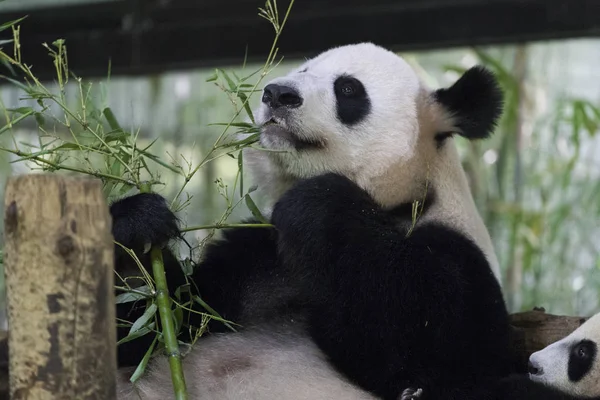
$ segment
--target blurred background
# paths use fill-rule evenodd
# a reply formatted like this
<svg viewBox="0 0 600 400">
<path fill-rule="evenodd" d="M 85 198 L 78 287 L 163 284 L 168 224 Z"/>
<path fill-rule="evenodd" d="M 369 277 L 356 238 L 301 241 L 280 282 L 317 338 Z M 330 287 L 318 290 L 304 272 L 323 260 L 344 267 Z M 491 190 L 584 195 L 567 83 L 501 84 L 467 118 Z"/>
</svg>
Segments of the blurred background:
<svg viewBox="0 0 600 400">
<path fill-rule="evenodd" d="M 279 55 L 286 57 L 268 77 L 282 75 L 305 59 L 332 46 L 369 40 L 397 51 L 413 65 L 426 83 L 435 88 L 453 83 L 463 69 L 482 63 L 496 72 L 506 92 L 506 111 L 493 139 L 475 144 L 457 139 L 478 207 L 490 230 L 502 267 L 502 279 L 511 312 L 540 307 L 551 313 L 588 316 L 600 310 L 600 86 L 600 2 L 594 0 L 370 0 L 297 0 L 279 41 Z M 149 143 L 158 138 L 153 151 L 167 160 L 169 154 L 183 154 L 196 161 L 211 147 L 222 129 L 208 124 L 229 121 L 233 102 L 213 83 L 206 81 L 218 66 L 243 76 L 261 67 L 273 41 L 273 28 L 256 14 L 265 2 L 252 0 L 207 1 L 193 0 L 7 0 L 0 3 L 0 24 L 29 14 L 20 31 L 23 56 L 50 88 L 56 72 L 41 43 L 66 38 L 70 69 L 102 89 L 89 101 L 99 108 L 110 106 L 121 125 L 139 133 L 139 143 Z M 226 205 L 215 179 L 230 185 L 237 172 L 237 161 L 224 156 L 202 168 L 186 188 L 193 202 L 182 214 L 188 225 L 210 224 L 220 217 Z M 39 129 L 35 119 L 28 119 L 0 136 L 0 147 L 9 148 L 16 142 L 36 143 Z M 19 88 L 0 79 L 0 107 L 13 108 L 33 105 Z M 0 199 L 8 176 L 30 172 L 30 165 L 12 162 L 17 158 L 0 150 Z M 181 187 L 181 177 L 163 170 L 160 177 L 166 184 L 159 192 L 171 199 Z M 73 82 L 66 86 L 66 100 L 77 98 L 79 87 Z M 250 215 L 244 205 L 233 210 L 230 221 Z M 279 1 L 279 13 L 284 13 L 290 1 Z M 199 240 L 207 234 L 201 230 L 189 235 Z M 0 249 L 3 244 L 0 223 Z"/>
</svg>

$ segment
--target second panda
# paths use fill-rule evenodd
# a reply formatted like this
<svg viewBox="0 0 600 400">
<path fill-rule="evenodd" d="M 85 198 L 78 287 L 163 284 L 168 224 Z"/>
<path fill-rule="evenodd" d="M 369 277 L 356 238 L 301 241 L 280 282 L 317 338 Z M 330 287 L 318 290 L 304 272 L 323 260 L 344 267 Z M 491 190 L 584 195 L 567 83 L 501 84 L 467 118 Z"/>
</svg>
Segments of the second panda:
<svg viewBox="0 0 600 400">
<path fill-rule="evenodd" d="M 471 140 L 489 137 L 502 109 L 502 97 L 493 75 L 481 68 L 470 69 L 451 87 L 431 92 L 403 59 L 380 47 L 365 43 L 331 49 L 264 87 L 262 103 L 256 115 L 261 128 L 260 144 L 269 151 L 246 149 L 244 157 L 258 179 L 259 188 L 272 198 L 271 229 L 237 228 L 225 231 L 223 239 L 208 245 L 203 258 L 189 277 L 204 300 L 224 317 L 245 327 L 238 333 L 224 332 L 220 322 L 210 326 L 212 334 L 201 340 L 184 361 L 191 399 L 247 400 L 346 399 L 386 399 L 410 398 L 408 388 L 419 388 L 428 399 L 545 399 L 555 391 L 534 382 L 537 397 L 528 396 L 529 379 L 517 384 L 510 398 L 503 396 L 504 378 L 511 374 L 508 316 L 498 279 L 498 265 L 489 236 L 476 210 L 454 142 L 455 134 Z M 176 220 L 159 195 L 139 194 L 112 204 L 114 239 L 140 253 L 148 243 L 159 245 L 178 235 Z M 158 358 L 135 389 L 126 384 L 120 388 L 120 398 L 167 399 L 173 397 L 166 360 Z M 144 337 L 119 346 L 119 364 L 124 367 L 137 364 L 153 338 Z M 172 291 L 186 281 L 180 267 L 167 252 L 167 275 Z M 118 317 L 134 321 L 144 308 L 130 310 L 130 304 L 118 305 Z M 414 227 L 412 203 L 417 200 L 425 205 Z M 199 326 L 198 316 L 189 314 L 190 325 Z M 117 269 L 125 267 L 124 257 L 117 258 Z"/>
</svg>

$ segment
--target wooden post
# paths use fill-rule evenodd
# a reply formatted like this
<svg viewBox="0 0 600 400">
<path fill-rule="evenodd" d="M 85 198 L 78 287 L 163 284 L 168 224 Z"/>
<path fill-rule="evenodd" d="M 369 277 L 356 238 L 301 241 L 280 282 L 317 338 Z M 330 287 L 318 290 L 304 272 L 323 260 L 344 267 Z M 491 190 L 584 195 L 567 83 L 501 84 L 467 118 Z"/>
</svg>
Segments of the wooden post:
<svg viewBox="0 0 600 400">
<path fill-rule="evenodd" d="M 5 200 L 5 270 L 8 308 L 9 338 L 9 383 L 11 399 L 16 400 L 58 400 L 115 399 L 116 342 L 115 311 L 113 285 L 113 244 L 111 232 L 111 219 L 101 189 L 101 184 L 98 180 L 68 178 L 53 174 L 43 175 L 35 174 L 9 179 Z"/>
</svg>

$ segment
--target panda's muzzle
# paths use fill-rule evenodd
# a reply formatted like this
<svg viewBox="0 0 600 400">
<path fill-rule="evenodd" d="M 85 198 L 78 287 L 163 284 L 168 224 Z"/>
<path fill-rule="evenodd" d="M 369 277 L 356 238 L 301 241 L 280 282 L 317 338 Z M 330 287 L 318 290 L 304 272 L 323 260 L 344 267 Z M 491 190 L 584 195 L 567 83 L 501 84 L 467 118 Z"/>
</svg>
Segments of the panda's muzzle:
<svg viewBox="0 0 600 400">
<path fill-rule="evenodd" d="M 262 102 L 274 110 L 281 107 L 294 108 L 301 107 L 303 100 L 299 93 L 295 88 L 288 86 L 276 84 L 268 84 L 263 91 Z"/>
<path fill-rule="evenodd" d="M 528 373 L 532 376 L 538 376 L 543 375 L 544 372 L 542 366 L 540 365 L 535 361 L 530 359 L 528 363 Z"/>
<path fill-rule="evenodd" d="M 290 144 L 298 151 L 302 150 L 321 149 L 325 147 L 325 143 L 323 141 L 311 139 L 298 134 L 288 127 L 284 119 L 279 119 L 274 116 L 267 120 L 261 127 L 261 137 L 275 137 L 282 139 Z"/>
</svg>

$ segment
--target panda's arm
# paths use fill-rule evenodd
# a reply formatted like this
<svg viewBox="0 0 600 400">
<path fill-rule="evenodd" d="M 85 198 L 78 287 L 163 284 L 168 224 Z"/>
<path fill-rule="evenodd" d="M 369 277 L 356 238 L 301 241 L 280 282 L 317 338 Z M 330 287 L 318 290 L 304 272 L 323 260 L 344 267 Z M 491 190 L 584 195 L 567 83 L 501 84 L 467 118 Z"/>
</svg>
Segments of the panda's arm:
<svg viewBox="0 0 600 400">
<path fill-rule="evenodd" d="M 223 239 L 206 245 L 202 262 L 195 267 L 191 276 L 187 280 L 177 259 L 168 248 L 163 248 L 163 256 L 170 294 L 174 295 L 177 288 L 189 282 L 192 293 L 198 295 L 224 318 L 243 323 L 239 318 L 257 319 L 278 311 L 273 308 L 286 306 L 283 302 L 272 301 L 271 297 L 286 296 L 286 283 L 276 269 L 276 232 L 271 228 L 235 228 L 223 232 Z M 115 240 L 124 246 L 133 249 L 143 265 L 152 275 L 149 253 L 145 252 L 150 245 L 164 246 L 169 240 L 180 237 L 176 216 L 169 210 L 164 198 L 156 194 L 139 194 L 118 201 L 111 205 L 110 211 L 113 218 L 113 233 Z M 119 366 L 137 365 L 154 339 L 150 334 L 118 346 Z M 121 277 L 138 268 L 133 259 L 119 247 L 115 246 L 115 268 Z M 133 322 L 143 314 L 146 305 L 142 304 L 126 303 L 117 305 L 117 318 Z M 200 327 L 202 323 L 202 313 L 208 312 L 196 301 L 191 307 L 194 311 L 183 317 L 192 327 Z M 208 327 L 212 332 L 226 329 L 221 322 L 212 319 Z M 128 335 L 129 327 L 118 328 L 118 340 Z"/>
<path fill-rule="evenodd" d="M 169 209 L 164 198 L 156 193 L 141 193 L 114 202 L 110 207 L 110 213 L 112 217 L 112 232 L 115 240 L 123 245 L 136 251 L 140 251 L 149 245 L 156 245 L 163 246 L 169 241 L 179 236 L 178 222 L 176 217 Z"/>
<path fill-rule="evenodd" d="M 416 228 L 408 238 L 397 229 L 391 217 L 374 202 L 370 196 L 347 178 L 334 174 L 328 174 L 300 182 L 287 192 L 274 207 L 272 220 L 279 233 L 279 251 L 286 267 L 294 269 L 294 276 L 300 276 L 305 298 L 313 301 L 310 319 L 311 334 L 335 365 L 356 382 L 385 398 L 395 398 L 405 386 L 431 384 L 442 374 L 460 380 L 467 376 L 497 372 L 507 341 L 506 314 L 500 290 L 481 252 L 465 238 L 441 226 Z M 500 328 L 495 332 L 489 327 L 497 323 Z"/>
<path fill-rule="evenodd" d="M 112 217 L 112 233 L 115 241 L 120 243 L 115 245 L 115 285 L 122 286 L 131 282 L 128 277 L 141 276 L 138 266 L 135 261 L 120 245 L 133 250 L 140 261 L 147 271 L 151 274 L 151 264 L 149 252 L 150 246 L 165 246 L 170 240 L 179 237 L 178 222 L 176 216 L 170 211 L 164 198 L 158 194 L 148 193 L 141 193 L 115 201 L 110 207 L 110 213 Z M 139 363 L 154 339 L 154 335 L 147 334 L 136 339 L 120 344 L 117 349 L 118 367 L 133 366 Z M 116 304 L 116 316 L 119 321 L 117 331 L 117 340 L 121 340 L 128 335 L 131 326 L 125 322 L 133 323 L 145 312 L 145 301 L 139 301 Z M 165 247 L 163 253 L 166 274 L 170 289 L 174 289 L 186 281 L 176 257 Z M 125 278 L 125 283 L 118 278 Z M 117 294 L 123 293 L 117 290 Z"/>
</svg>

